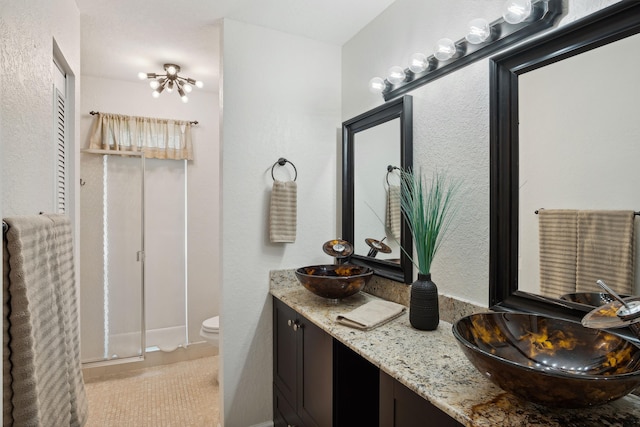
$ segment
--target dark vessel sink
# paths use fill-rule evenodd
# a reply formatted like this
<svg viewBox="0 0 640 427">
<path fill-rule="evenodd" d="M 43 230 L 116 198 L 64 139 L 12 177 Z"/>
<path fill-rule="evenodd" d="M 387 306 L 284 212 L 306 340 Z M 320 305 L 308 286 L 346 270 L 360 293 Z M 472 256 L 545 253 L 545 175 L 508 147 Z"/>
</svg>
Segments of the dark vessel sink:
<svg viewBox="0 0 640 427">
<path fill-rule="evenodd" d="M 319 296 L 330 299 L 340 299 L 348 297 L 359 292 L 370 279 L 373 274 L 373 270 L 368 267 L 360 266 L 349 264 L 339 264 L 335 265 L 320 265 L 303 267 L 296 269 L 296 277 L 304 287 L 313 293 Z"/>
<path fill-rule="evenodd" d="M 603 404 L 627 395 L 640 385 L 640 348 L 626 339 L 602 330 L 586 328 L 578 323 L 538 315 L 519 313 L 481 313 L 462 318 L 453 325 L 453 333 L 467 358 L 484 375 L 501 388 L 525 400 L 552 407 L 577 408 Z"/>
</svg>

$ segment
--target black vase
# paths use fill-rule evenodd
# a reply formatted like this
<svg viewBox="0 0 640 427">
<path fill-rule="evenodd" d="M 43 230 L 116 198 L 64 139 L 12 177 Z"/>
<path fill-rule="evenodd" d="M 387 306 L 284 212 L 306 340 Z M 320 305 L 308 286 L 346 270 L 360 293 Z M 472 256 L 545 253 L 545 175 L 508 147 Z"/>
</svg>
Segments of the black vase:
<svg viewBox="0 0 640 427">
<path fill-rule="evenodd" d="M 432 282 L 430 274 L 418 274 L 418 279 L 411 286 L 411 291 L 409 317 L 410 322 L 413 327 L 419 330 L 433 330 L 437 329 L 439 322 L 439 316 L 438 293 L 436 284 Z"/>
</svg>

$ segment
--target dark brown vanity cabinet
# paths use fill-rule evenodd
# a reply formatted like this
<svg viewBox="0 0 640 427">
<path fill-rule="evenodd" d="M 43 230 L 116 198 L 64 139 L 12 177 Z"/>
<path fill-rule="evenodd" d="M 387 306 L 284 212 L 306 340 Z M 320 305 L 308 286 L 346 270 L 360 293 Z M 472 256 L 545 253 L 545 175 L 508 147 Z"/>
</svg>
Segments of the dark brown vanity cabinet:
<svg viewBox="0 0 640 427">
<path fill-rule="evenodd" d="M 305 318 L 278 299 L 274 298 L 273 320 L 274 372 L 274 427 L 412 427 L 416 426 L 457 427 L 461 425 L 430 403 L 407 388 Z"/>
<path fill-rule="evenodd" d="M 464 426 L 452 418 L 423 398 L 387 374 L 381 371 L 380 374 L 380 427 L 462 427 Z"/>
<path fill-rule="evenodd" d="M 273 321 L 274 332 L 274 422 L 276 427 L 329 427 L 333 425 L 333 342 L 332 337 L 277 299 L 274 299 Z"/>
</svg>

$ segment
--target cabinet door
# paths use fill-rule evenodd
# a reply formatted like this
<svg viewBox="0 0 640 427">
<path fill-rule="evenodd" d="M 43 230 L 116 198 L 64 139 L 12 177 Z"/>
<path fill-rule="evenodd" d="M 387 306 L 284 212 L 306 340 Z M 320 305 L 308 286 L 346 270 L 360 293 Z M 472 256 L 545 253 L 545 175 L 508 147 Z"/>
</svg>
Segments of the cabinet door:
<svg viewBox="0 0 640 427">
<path fill-rule="evenodd" d="M 274 427 L 304 427 L 294 408 L 290 406 L 289 402 L 281 394 L 276 386 L 274 386 L 274 392 L 273 396 L 274 402 Z"/>
<path fill-rule="evenodd" d="M 462 427 L 464 426 L 452 418 L 423 398 L 404 386 L 387 374 L 381 371 L 380 374 L 380 427 Z"/>
<path fill-rule="evenodd" d="M 274 369 L 273 367 L 274 382 L 281 394 L 288 402 L 291 407 L 296 408 L 297 388 L 297 346 L 298 348 L 297 340 L 298 334 L 294 327 L 298 328 L 297 312 L 278 300 L 274 299 L 273 321 L 274 341 L 273 343 L 274 347 Z"/>
<path fill-rule="evenodd" d="M 302 317 L 300 317 L 301 329 L 298 329 L 300 344 L 299 364 L 301 368 L 298 380 L 298 414 L 306 427 L 331 427 L 333 423 L 333 342 L 332 337 L 321 329 Z"/>
</svg>

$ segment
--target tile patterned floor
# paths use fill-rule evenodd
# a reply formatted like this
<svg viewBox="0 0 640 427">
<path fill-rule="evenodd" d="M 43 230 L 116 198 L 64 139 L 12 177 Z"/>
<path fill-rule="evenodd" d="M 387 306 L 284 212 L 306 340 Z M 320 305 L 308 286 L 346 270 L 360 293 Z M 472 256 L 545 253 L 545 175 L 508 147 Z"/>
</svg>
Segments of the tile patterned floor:
<svg viewBox="0 0 640 427">
<path fill-rule="evenodd" d="M 217 379 L 218 365 L 218 355 L 144 369 L 87 383 L 86 388 L 89 404 L 89 417 L 86 427 L 216 427 L 219 415 L 218 399 L 219 391 Z"/>
</svg>

